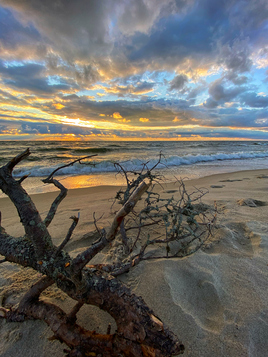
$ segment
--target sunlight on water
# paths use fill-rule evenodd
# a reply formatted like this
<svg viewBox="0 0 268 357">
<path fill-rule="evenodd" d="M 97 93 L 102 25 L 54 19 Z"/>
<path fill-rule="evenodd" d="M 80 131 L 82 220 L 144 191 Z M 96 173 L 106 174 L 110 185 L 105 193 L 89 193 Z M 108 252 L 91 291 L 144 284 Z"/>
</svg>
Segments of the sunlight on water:
<svg viewBox="0 0 268 357">
<path fill-rule="evenodd" d="M 66 165 L 61 171 L 57 172 L 55 178 L 59 180 L 69 189 L 108 185 L 113 186 L 121 186 L 125 184 L 124 177 L 118 174 L 115 162 L 119 163 L 127 170 L 139 171 L 146 162 L 149 168 L 153 166 L 159 161 L 159 153 L 162 153 L 162 163 L 157 171 L 164 176 L 168 182 L 173 182 L 177 179 L 194 179 L 213 174 L 243 170 L 264 169 L 268 167 L 268 142 L 180 142 L 74 142 L 18 142 L 2 142 L 0 144 L 0 165 L 5 164 L 13 157 L 29 147 L 32 154 L 14 169 L 14 178 L 19 178 L 25 175 L 30 175 L 23 183 L 23 187 L 31 194 L 48 192 L 58 190 L 52 185 L 43 184 L 42 179 L 48 176 L 52 171 L 61 166 Z M 82 166 L 78 162 L 71 166 L 67 164 L 82 157 L 95 156 L 84 161 Z M 0 193 L 0 197 L 4 197 L 4 194 Z"/>
</svg>

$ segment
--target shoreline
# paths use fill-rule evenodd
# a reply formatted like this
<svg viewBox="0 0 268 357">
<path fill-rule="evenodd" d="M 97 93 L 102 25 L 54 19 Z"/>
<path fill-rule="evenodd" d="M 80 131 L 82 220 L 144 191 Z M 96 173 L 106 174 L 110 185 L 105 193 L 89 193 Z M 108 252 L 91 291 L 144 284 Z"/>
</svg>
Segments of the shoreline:
<svg viewBox="0 0 268 357">
<path fill-rule="evenodd" d="M 178 178 L 181 179 L 188 185 L 195 182 L 198 183 L 198 181 L 202 182 L 204 181 L 208 181 L 213 178 L 217 179 L 217 177 L 224 177 L 227 175 L 238 175 L 245 173 L 258 173 L 268 174 L 268 168 L 262 169 L 254 169 L 244 170 L 230 171 L 219 173 L 215 173 L 204 176 L 194 178 L 182 177 Z M 79 190 L 85 190 L 89 193 L 94 190 L 101 190 L 102 188 L 106 191 L 110 188 L 111 190 L 120 188 L 125 186 L 124 183 L 115 185 L 116 184 L 109 185 L 107 184 L 90 186 L 84 187 L 85 186 L 80 187 L 68 188 L 68 194 L 73 191 L 79 192 Z M 28 192 L 26 187 L 23 188 L 32 196 L 41 195 L 55 195 L 59 190 L 52 185 L 49 185 L 53 190 L 45 192 Z M 0 200 L 9 198 L 0 191 Z M 176 181 L 174 180 L 173 182 L 171 181 L 164 182 L 163 185 L 173 185 Z M 89 175 L 79 175 L 74 177 L 67 177 L 65 178 L 70 179 L 82 176 L 91 176 Z M 41 181 L 44 177 L 34 177 L 35 180 Z M 64 180 L 62 180 L 62 181 L 64 185 Z"/>
<path fill-rule="evenodd" d="M 104 215 L 104 220 L 108 225 L 112 210 L 112 205 L 117 192 L 122 185 L 118 186 L 112 185 L 99 186 L 68 189 L 68 193 L 66 197 L 59 206 L 54 220 L 51 225 L 50 230 L 56 242 L 60 240 L 62 236 L 62 227 L 69 225 L 69 217 L 80 212 L 81 217 L 78 225 L 75 231 L 75 236 L 81 234 L 86 226 L 89 231 L 95 229 L 93 217 L 94 212 L 99 212 L 99 216 Z M 189 193 L 197 189 L 203 189 L 207 192 L 201 200 L 213 206 L 215 202 L 221 202 L 228 199 L 233 201 L 241 199 L 245 196 L 244 187 L 251 190 L 249 187 L 252 180 L 257 180 L 256 186 L 266 181 L 266 180 L 258 180 L 257 177 L 268 176 L 268 169 L 255 170 L 235 171 L 231 173 L 219 173 L 195 179 L 184 180 L 185 187 Z M 12 235 L 19 236 L 24 234 L 23 228 L 20 222 L 16 209 L 11 201 L 7 196 L 0 198 L 0 211 L 2 211 L 2 223 L 4 228 Z M 57 196 L 60 190 L 56 191 L 30 194 L 30 195 L 40 214 L 44 218 L 54 200 Z M 176 181 L 162 184 L 164 186 L 156 185 L 156 191 L 165 195 L 174 195 L 168 193 L 174 191 L 175 197 L 178 193 L 176 187 Z M 262 194 L 255 194 L 255 199 L 262 200 Z M 267 189 L 268 189 L 268 178 L 267 180 Z"/>
</svg>

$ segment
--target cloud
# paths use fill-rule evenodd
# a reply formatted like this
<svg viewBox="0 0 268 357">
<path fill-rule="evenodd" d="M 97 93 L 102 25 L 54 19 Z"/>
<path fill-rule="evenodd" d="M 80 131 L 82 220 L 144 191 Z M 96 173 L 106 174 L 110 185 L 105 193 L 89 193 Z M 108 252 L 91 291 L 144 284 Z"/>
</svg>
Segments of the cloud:
<svg viewBox="0 0 268 357">
<path fill-rule="evenodd" d="M 227 102 L 230 102 L 237 98 L 242 93 L 248 90 L 248 88 L 247 87 L 237 86 L 227 86 L 227 84 L 223 81 L 225 80 L 221 78 L 217 80 L 216 80 L 209 85 L 209 89 L 208 92 L 210 96 L 204 103 L 204 106 L 208 108 L 214 108 Z"/>
<path fill-rule="evenodd" d="M 45 74 L 46 69 L 43 65 L 32 63 L 20 63 L 13 65 L 8 64 L 6 65 L 2 62 L 0 62 L 0 74 L 5 85 L 14 88 L 28 91 L 38 93 L 46 93 L 50 94 L 54 93 L 58 91 L 62 91 L 70 89 L 70 85 L 64 81 L 58 84 L 50 84 Z"/>
<path fill-rule="evenodd" d="M 114 72 L 119 73 L 124 71 L 135 72 L 137 68 L 152 68 L 157 69 L 166 66 L 175 69 L 181 64 L 185 66 L 187 60 L 187 66 L 197 67 L 201 64 L 208 66 L 216 57 L 216 48 L 221 51 L 226 58 L 224 62 L 228 68 L 235 70 L 245 70 L 250 68 L 249 54 L 253 49 L 251 43 L 260 39 L 255 35 L 263 24 L 264 14 L 260 15 L 257 11 L 262 0 L 255 1 L 255 6 L 245 5 L 241 0 L 234 4 L 229 0 L 216 4 L 214 0 L 206 0 L 202 2 L 191 0 L 180 1 L 170 0 L 165 2 L 158 0 L 136 0 L 112 2 L 107 0 L 100 1 L 94 0 L 90 1 L 78 0 L 74 3 L 49 0 L 45 2 L 41 1 L 1 0 L 2 4 L 8 8 L 9 13 L 21 28 L 27 28 L 31 36 L 37 36 L 39 43 L 45 44 L 45 50 L 49 58 L 57 55 L 69 64 L 78 63 L 83 69 L 81 74 L 91 82 L 99 78 L 101 69 L 110 75 Z M 245 40 L 237 39 L 238 21 L 237 13 L 248 21 L 242 28 L 251 24 Z M 10 10 L 14 11 L 12 16 Z"/>
<path fill-rule="evenodd" d="M 119 112 L 114 112 L 113 114 L 113 118 L 117 119 L 121 119 L 122 117 Z"/>
<path fill-rule="evenodd" d="M 0 117 L 6 120 L 11 119 L 25 121 L 24 131 L 35 130 L 36 134 L 46 130 L 59 130 L 55 125 L 62 125 L 63 134 L 72 132 L 92 133 L 89 128 L 79 129 L 70 125 L 66 127 L 60 123 L 64 118 L 74 122 L 78 119 L 86 125 L 91 122 L 124 127 L 123 134 L 133 128 L 131 135 L 139 137 L 149 135 L 147 131 L 142 134 L 137 132 L 145 127 L 143 119 L 148 119 L 146 128 L 160 128 L 157 135 L 168 135 L 163 128 L 197 125 L 201 127 L 212 126 L 219 130 L 220 126 L 257 127 L 266 126 L 267 97 L 258 93 L 266 93 L 267 69 L 268 29 L 266 25 L 267 5 L 266 0 L 228 0 L 220 2 L 213 0 L 120 0 L 115 2 L 108 0 L 47 1 L 35 0 L 0 0 L 0 84 Z M 31 121 L 40 121 L 40 129 L 37 123 L 30 125 Z M 195 135 L 203 134 L 194 129 Z M 50 129 L 44 121 L 52 125 Z M 187 135 L 181 131 L 179 135 Z M 10 121 L 7 126 L 11 128 Z"/>
<path fill-rule="evenodd" d="M 226 65 L 227 69 L 236 73 L 244 73 L 250 71 L 252 65 L 252 61 L 250 57 L 250 51 L 249 44 L 247 40 L 240 40 L 237 38 L 235 38 L 232 45 L 228 44 L 223 45 L 219 49 L 219 63 Z"/>
<path fill-rule="evenodd" d="M 29 24 L 26 26 L 20 22 L 19 17 L 15 16 L 8 8 L 0 8 L 0 40 L 1 58 L 6 59 L 14 58 L 14 57 L 18 60 L 23 60 L 28 59 L 39 58 L 46 55 L 47 49 L 47 45 L 42 36 L 33 24 Z"/>
<path fill-rule="evenodd" d="M 149 118 L 140 118 L 139 121 L 145 123 L 150 121 Z"/>
<path fill-rule="evenodd" d="M 171 91 L 174 90 L 179 90 L 183 89 L 184 85 L 188 82 L 188 79 L 186 75 L 182 74 L 178 75 L 170 82 L 169 90 Z"/>
<path fill-rule="evenodd" d="M 115 94 L 119 97 L 130 96 L 134 96 L 146 94 L 152 92 L 154 89 L 154 83 L 150 83 L 145 81 L 140 82 L 140 81 L 132 83 L 129 83 L 129 80 L 125 80 L 121 81 L 122 80 L 117 80 L 109 87 L 103 87 L 102 89 L 107 93 Z"/>
<path fill-rule="evenodd" d="M 52 104 L 55 108 L 59 110 L 65 107 L 65 106 L 60 103 L 55 103 L 53 104 Z"/>
<path fill-rule="evenodd" d="M 249 92 L 244 94 L 241 99 L 241 103 L 250 107 L 255 108 L 266 108 L 268 105 L 268 97 L 266 96 L 257 95 L 257 94 L 253 92 Z"/>
<path fill-rule="evenodd" d="M 112 19 L 110 16 L 112 8 L 109 1 L 89 1 L 78 0 L 75 2 L 56 2 L 53 0 L 48 0 L 44 2 L 40 0 L 32 1 L 27 1 L 10 0 L 1 2 L 6 6 L 11 7 L 18 13 L 22 14 L 24 23 L 27 27 L 28 23 L 32 23 L 44 37 L 48 38 L 52 47 L 58 48 L 67 60 L 74 60 L 76 51 L 80 58 L 84 58 L 93 53 L 103 54 L 108 52 L 110 42 L 109 33 Z"/>
<path fill-rule="evenodd" d="M 226 77 L 229 81 L 233 81 L 231 82 L 236 85 L 240 85 L 248 83 L 249 80 L 247 76 L 242 75 L 241 77 L 241 75 L 237 75 L 237 73 L 231 72 L 229 72 L 226 76 Z"/>
</svg>

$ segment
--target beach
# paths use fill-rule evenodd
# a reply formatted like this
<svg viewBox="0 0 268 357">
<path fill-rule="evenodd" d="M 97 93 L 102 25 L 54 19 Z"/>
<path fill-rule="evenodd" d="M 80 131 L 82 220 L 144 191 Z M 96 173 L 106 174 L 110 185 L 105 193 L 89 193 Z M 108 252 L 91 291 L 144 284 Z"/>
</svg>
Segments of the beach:
<svg viewBox="0 0 268 357">
<path fill-rule="evenodd" d="M 195 187 L 208 189 L 208 193 L 202 198 L 202 202 L 210 206 L 216 201 L 218 212 L 217 220 L 213 235 L 201 249 L 189 257 L 157 260 L 142 262 L 128 273 L 120 277 L 137 295 L 141 295 L 155 313 L 184 343 L 186 349 L 184 355 L 190 357 L 203 356 L 258 357 L 267 356 L 268 346 L 268 214 L 268 169 L 261 170 L 247 170 L 229 173 L 223 173 L 185 181 L 186 188 L 190 193 Z M 90 243 L 90 239 L 81 239 L 85 234 L 94 230 L 93 212 L 97 218 L 104 214 L 102 221 L 104 227 L 109 225 L 113 215 L 112 202 L 119 187 L 109 185 L 68 190 L 68 195 L 59 207 L 57 214 L 49 228 L 56 246 L 64 239 L 70 225 L 69 217 L 80 213 L 80 221 L 67 248 L 71 256 L 75 256 Z M 33 356 L 64 356 L 63 347 L 57 340 L 52 342 L 47 340 L 52 334 L 44 322 L 36 321 L 28 321 L 21 323 L 7 323 L 0 318 L 0 357 Z M 27 268 L 23 269 L 11 263 L 2 263 L 0 267 L 0 302 L 6 306 L 15 303 L 31 283 L 32 279 L 37 279 L 38 274 Z M 78 322 L 87 328 L 101 332 L 105 332 L 111 317 L 95 308 L 89 306 L 82 308 L 78 315 Z M 23 232 L 16 210 L 8 198 L 1 198 L 2 225 L 10 235 L 21 236 Z M 43 298 L 55 302 L 68 312 L 74 303 L 57 288 L 50 287 Z M 42 216 L 45 217 L 51 203 L 56 196 L 56 191 L 39 194 L 32 194 L 32 198 Z M 164 194 L 171 191 L 174 196 L 178 195 L 177 183 L 169 183 L 156 189 Z M 100 260 L 105 259 L 105 255 L 101 253 Z"/>
</svg>

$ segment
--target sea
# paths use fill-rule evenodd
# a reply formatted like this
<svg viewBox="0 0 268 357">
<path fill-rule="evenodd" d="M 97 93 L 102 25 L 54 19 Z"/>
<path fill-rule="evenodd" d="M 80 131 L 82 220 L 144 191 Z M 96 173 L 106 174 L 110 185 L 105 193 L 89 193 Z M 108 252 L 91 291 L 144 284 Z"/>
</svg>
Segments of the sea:
<svg viewBox="0 0 268 357">
<path fill-rule="evenodd" d="M 161 154 L 161 161 L 155 172 L 164 177 L 166 181 L 171 182 L 177 179 L 189 179 L 198 178 L 214 174 L 246 170 L 268 169 L 268 142 L 264 141 L 0 141 L 0 166 L 4 165 L 11 159 L 29 147 L 31 155 L 14 168 L 14 177 L 19 178 L 25 175 L 30 175 L 23 183 L 24 188 L 31 194 L 47 192 L 57 190 L 53 185 L 45 184 L 41 181 L 58 167 L 66 165 L 74 161 L 87 156 L 91 157 L 64 168 L 56 172 L 55 177 L 69 189 L 105 185 L 123 186 L 126 178 L 118 172 L 118 164 L 128 171 L 138 171 L 145 167 L 150 169 L 158 162 Z M 0 197 L 5 197 L 4 193 L 0 193 Z"/>
</svg>

